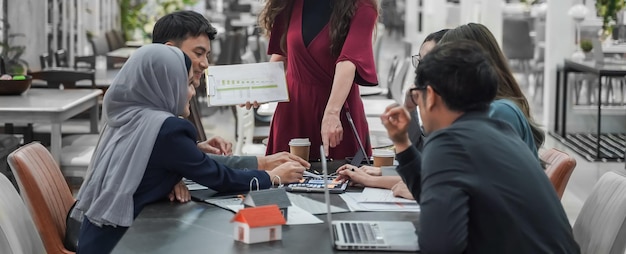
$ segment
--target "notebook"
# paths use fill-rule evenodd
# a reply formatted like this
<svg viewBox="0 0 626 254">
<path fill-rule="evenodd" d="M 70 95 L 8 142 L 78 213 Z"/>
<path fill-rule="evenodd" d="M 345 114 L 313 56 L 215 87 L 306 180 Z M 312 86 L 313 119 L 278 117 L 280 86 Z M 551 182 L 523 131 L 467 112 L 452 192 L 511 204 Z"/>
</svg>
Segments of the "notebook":
<svg viewBox="0 0 626 254">
<path fill-rule="evenodd" d="M 406 221 L 333 221 L 330 206 L 330 194 L 327 186 L 328 182 L 324 185 L 325 202 L 327 209 L 327 221 L 330 233 L 331 241 L 335 249 L 342 250 L 370 250 L 393 251 L 419 251 L 418 240 L 413 223 Z M 323 179 L 328 179 L 328 172 L 325 155 L 322 146 L 320 150 L 323 174 Z"/>
</svg>

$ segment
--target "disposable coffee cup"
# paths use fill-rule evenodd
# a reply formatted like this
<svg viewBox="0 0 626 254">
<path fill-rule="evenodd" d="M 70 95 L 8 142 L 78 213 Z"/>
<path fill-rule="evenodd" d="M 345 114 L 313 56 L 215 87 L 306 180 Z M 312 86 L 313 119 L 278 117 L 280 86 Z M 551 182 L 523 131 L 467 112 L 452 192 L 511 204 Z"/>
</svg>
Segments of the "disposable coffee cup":
<svg viewBox="0 0 626 254">
<path fill-rule="evenodd" d="M 394 152 L 390 150 L 374 150 L 372 154 L 373 155 L 374 165 L 375 167 L 392 166 L 394 161 L 395 156 L 395 152 Z"/>
<path fill-rule="evenodd" d="M 290 153 L 295 155 L 298 156 L 306 161 L 309 161 L 309 157 L 310 147 L 311 144 L 308 138 L 293 138 L 289 143 L 290 149 Z"/>
</svg>

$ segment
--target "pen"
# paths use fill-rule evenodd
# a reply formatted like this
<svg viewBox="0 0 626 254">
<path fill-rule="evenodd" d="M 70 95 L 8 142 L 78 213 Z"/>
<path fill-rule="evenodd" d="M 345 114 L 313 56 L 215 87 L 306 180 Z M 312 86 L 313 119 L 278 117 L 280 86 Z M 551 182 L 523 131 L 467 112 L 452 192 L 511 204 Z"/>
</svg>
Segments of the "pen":
<svg viewBox="0 0 626 254">
<path fill-rule="evenodd" d="M 304 171 L 303 175 L 307 177 L 316 178 L 317 178 L 321 179 L 322 177 L 313 173 L 312 173 L 308 171 Z"/>
</svg>

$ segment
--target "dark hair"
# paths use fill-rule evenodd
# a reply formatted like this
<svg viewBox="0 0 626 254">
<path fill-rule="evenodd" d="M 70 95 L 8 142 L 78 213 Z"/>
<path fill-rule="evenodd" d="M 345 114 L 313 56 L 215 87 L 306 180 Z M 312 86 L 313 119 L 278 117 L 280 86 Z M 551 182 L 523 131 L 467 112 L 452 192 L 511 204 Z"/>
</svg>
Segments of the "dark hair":
<svg viewBox="0 0 626 254">
<path fill-rule="evenodd" d="M 360 1 L 364 1 L 378 11 L 378 2 L 375 0 L 344 0 L 340 1 L 330 1 L 333 6 L 331 16 L 329 22 L 329 28 L 331 42 L 330 47 L 331 56 L 339 56 L 346 38 L 354 15 Z M 266 0 L 264 8 L 259 15 L 259 24 L 268 34 L 272 29 L 277 17 L 282 11 L 287 11 L 286 15 L 283 16 L 285 29 L 289 26 L 289 22 L 293 6 L 293 0 Z M 286 33 L 283 33 L 280 44 L 283 51 L 286 52 Z"/>
<path fill-rule="evenodd" d="M 480 45 L 475 42 L 467 40 L 458 41 L 440 44 L 436 46 L 433 50 L 422 59 L 416 71 L 416 76 L 415 83 L 418 88 L 424 88 L 429 85 L 439 95 L 450 110 L 459 112 L 480 111 L 486 111 L 495 97 L 498 86 L 498 81 L 495 69 L 492 62 Z"/>
<path fill-rule="evenodd" d="M 443 29 L 436 32 L 434 32 L 430 34 L 424 39 L 423 43 L 430 41 L 434 41 L 435 43 L 439 43 L 439 42 L 442 38 L 450 29 Z"/>
<path fill-rule="evenodd" d="M 189 37 L 197 37 L 201 35 L 207 35 L 210 40 L 215 40 L 216 30 L 205 17 L 198 13 L 193 11 L 176 11 L 160 18 L 155 24 L 152 35 L 152 43 L 166 43 L 167 41 L 171 41 L 177 44 L 185 40 Z"/>
<path fill-rule="evenodd" d="M 488 28 L 481 24 L 471 23 L 460 26 L 447 32 L 441 40 L 441 42 L 448 42 L 458 40 L 471 40 L 479 43 L 494 63 L 498 77 L 498 89 L 496 99 L 508 99 L 514 102 L 520 108 L 530 125 L 534 141 L 537 148 L 541 147 L 545 139 L 545 134 L 531 116 L 529 103 L 520 88 L 509 67 L 508 62 L 501 50 L 495 38 Z"/>
</svg>

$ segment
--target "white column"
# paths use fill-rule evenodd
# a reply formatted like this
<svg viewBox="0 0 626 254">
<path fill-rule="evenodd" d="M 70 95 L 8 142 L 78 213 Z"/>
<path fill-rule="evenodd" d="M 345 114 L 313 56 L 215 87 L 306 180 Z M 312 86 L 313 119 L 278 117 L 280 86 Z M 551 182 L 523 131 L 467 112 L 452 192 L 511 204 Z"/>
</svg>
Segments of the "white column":
<svg viewBox="0 0 626 254">
<path fill-rule="evenodd" d="M 59 32 L 61 39 L 61 48 L 69 51 L 68 44 L 68 37 L 69 23 L 68 6 L 70 1 L 68 0 L 61 0 L 62 5 L 61 8 L 60 18 L 61 24 L 61 31 L 59 31 Z"/>
<path fill-rule="evenodd" d="M 406 0 L 405 7 L 406 7 L 405 16 L 405 37 L 407 41 L 412 43 L 413 47 L 411 48 L 415 48 L 415 43 L 419 38 L 421 33 L 418 31 L 419 27 L 419 21 L 418 19 L 420 10 L 418 4 L 418 0 Z M 422 21 L 423 23 L 423 18 Z"/>
<path fill-rule="evenodd" d="M 48 6 L 47 1 L 35 0 L 23 0 L 17 1 L 9 0 L 7 3 L 7 18 L 11 26 L 9 32 L 10 34 L 17 33 L 21 33 L 25 35 L 16 37 L 10 42 L 14 45 L 22 45 L 27 48 L 21 58 L 29 63 L 29 68 L 34 71 L 40 70 L 39 56 L 47 50 L 47 37 L 46 30 Z"/>
<path fill-rule="evenodd" d="M 557 1 L 547 1 L 548 5 L 546 19 L 545 65 L 544 76 L 543 116 L 542 123 L 549 131 L 554 128 L 554 121 L 555 107 L 554 107 L 556 92 L 556 75 L 557 65 L 562 65 L 565 58 L 570 57 L 574 49 L 574 35 L 573 20 L 567 15 L 567 11 L 573 4 L 574 0 L 561 0 Z"/>
<path fill-rule="evenodd" d="M 459 1 L 460 7 L 460 23 L 461 25 L 466 24 L 472 22 L 477 23 L 475 22 L 479 22 L 480 12 L 480 0 L 461 0 Z"/>
<path fill-rule="evenodd" d="M 68 62 L 69 66 L 73 66 L 74 62 L 74 57 L 76 54 L 77 49 L 76 46 L 76 36 L 77 24 L 76 5 L 79 0 L 70 0 L 69 3 L 69 18 L 70 22 L 69 37 L 69 43 L 67 52 L 68 56 Z"/>
<path fill-rule="evenodd" d="M 427 35 L 445 28 L 446 27 L 447 9 L 447 5 L 446 1 L 436 0 L 423 0 L 423 27 L 422 25 L 424 35 Z"/>
<path fill-rule="evenodd" d="M 503 8 L 504 2 L 501 0 L 481 0 L 480 22 L 488 28 L 494 36 L 500 46 L 502 46 L 502 37 L 503 15 Z"/>
<path fill-rule="evenodd" d="M 52 5 L 53 3 L 52 10 L 52 28 L 51 26 L 52 34 L 52 41 L 51 50 L 55 52 L 58 48 L 58 47 L 57 43 L 59 38 L 58 30 L 59 18 L 59 7 L 58 9 L 59 1 L 57 0 L 52 0 Z"/>
</svg>

